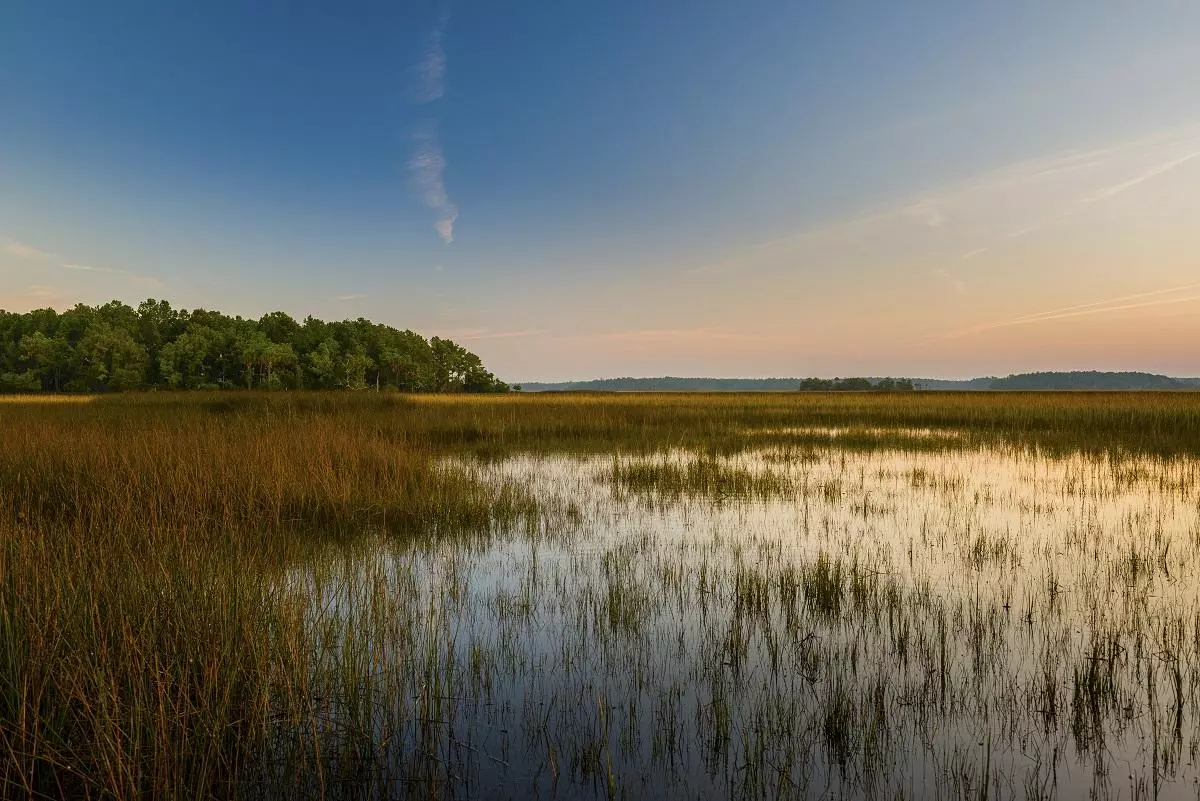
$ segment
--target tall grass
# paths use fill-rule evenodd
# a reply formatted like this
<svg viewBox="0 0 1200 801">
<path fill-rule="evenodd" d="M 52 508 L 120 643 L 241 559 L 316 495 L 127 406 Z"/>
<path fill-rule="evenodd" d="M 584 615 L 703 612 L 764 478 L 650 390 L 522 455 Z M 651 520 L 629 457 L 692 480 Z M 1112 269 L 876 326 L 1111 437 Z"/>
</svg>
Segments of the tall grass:
<svg viewBox="0 0 1200 801">
<path fill-rule="evenodd" d="M 288 581 L 290 569 L 329 549 L 350 548 L 363 537 L 454 542 L 542 514 L 530 488 L 517 481 L 479 481 L 456 455 L 497 458 L 520 452 L 661 454 L 644 461 L 612 461 L 611 483 L 632 492 L 653 489 L 673 498 L 709 493 L 758 498 L 803 490 L 837 503 L 840 486 L 806 487 L 716 461 L 716 456 L 764 446 L 803 449 L 830 443 L 820 426 L 854 427 L 844 447 L 962 448 L 988 441 L 1038 448 L 1200 454 L 1200 396 L 1177 394 L 660 395 L 413 398 L 391 394 L 163 394 L 58 402 L 9 398 L 0 403 L 0 797 L 324 796 L 338 787 L 337 769 L 358 770 L 391 728 L 452 718 L 443 673 L 452 669 L 453 651 L 419 626 L 437 626 L 435 616 L 410 608 L 394 614 L 379 589 L 364 588 L 357 602 L 394 633 L 389 649 L 412 649 L 423 672 L 376 681 L 387 658 L 348 627 L 311 613 L 311 589 Z M 840 562 L 825 560 L 780 582 L 799 581 L 813 613 L 837 616 L 849 579 Z M 616 583 L 599 606 L 608 627 L 631 636 L 642 630 L 640 595 Z M 1076 692 L 1101 709 L 1112 681 L 1093 662 L 1078 674 Z M 841 748 L 851 727 L 839 687 L 831 687 L 832 709 L 823 729 L 827 743 Z M 602 740 L 595 761 L 610 778 L 617 733 L 601 700 Z M 747 633 L 731 630 L 722 642 L 723 664 L 741 665 Z M 719 732 L 730 718 L 716 695 L 708 709 Z M 532 601 L 516 598 L 498 605 L 516 618 Z M 437 766 L 439 740 L 429 734 L 426 765 Z M 980 562 L 1002 552 L 986 541 L 973 551 Z M 699 454 L 681 465 L 664 456 L 681 448 Z M 963 432 L 961 437 L 913 436 L 914 429 Z M 487 655 L 475 654 L 470 668 L 483 677 Z M 378 719 L 379 708 L 396 709 L 389 721 Z"/>
<path fill-rule="evenodd" d="M 982 443 L 1005 443 L 1061 450 L 1122 451 L 1161 454 L 1200 453 L 1200 393 L 1108 393 L 1100 392 L 922 393 L 716 393 L 596 394 L 550 393 L 528 396 L 454 398 L 433 396 L 415 400 L 416 408 L 430 409 L 431 414 L 414 413 L 415 432 L 430 442 L 507 449 L 515 446 L 537 450 L 659 449 L 672 446 L 701 450 L 727 450 L 789 442 L 800 444 L 829 444 L 829 434 L 810 429 L 855 427 L 837 439 L 841 447 L 963 448 Z M 941 432 L 956 432 L 964 437 L 936 436 Z M 913 436 L 926 428 L 931 436 Z"/>
<path fill-rule="evenodd" d="M 405 442 L 404 430 L 332 404 L 308 406 L 228 399 L 77 404 L 5 403 L 0 412 L 0 793 L 13 797 L 128 797 L 188 793 L 234 795 L 263 777 L 262 759 L 284 720 L 300 725 L 311 719 L 310 650 L 317 633 L 277 580 L 282 571 L 315 549 L 371 531 L 407 538 L 486 530 L 492 521 L 532 514 L 534 507 L 522 487 L 485 487 L 464 473 L 436 465 L 430 450 Z M 375 407 L 381 415 L 397 403 Z"/>
</svg>

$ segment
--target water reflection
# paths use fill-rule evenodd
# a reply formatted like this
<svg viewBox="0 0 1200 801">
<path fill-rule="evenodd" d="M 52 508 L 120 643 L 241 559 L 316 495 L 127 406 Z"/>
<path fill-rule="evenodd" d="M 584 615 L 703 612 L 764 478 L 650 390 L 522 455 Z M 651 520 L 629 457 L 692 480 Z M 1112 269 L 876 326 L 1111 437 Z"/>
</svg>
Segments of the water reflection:
<svg viewBox="0 0 1200 801">
<path fill-rule="evenodd" d="M 331 719 L 367 715 L 371 736 L 363 746 L 381 794 L 400 790 L 469 797 L 818 797 L 1192 798 L 1197 796 L 1200 600 L 1196 576 L 1200 543 L 1200 461 L 1104 456 L 1051 457 L 1026 450 L 848 451 L 833 446 L 772 448 L 727 457 L 679 451 L 656 456 L 523 457 L 466 466 L 486 480 L 519 479 L 555 510 L 539 528 L 422 548 L 381 547 L 322 564 L 299 580 L 329 632 L 329 660 L 353 653 L 370 664 L 352 671 L 361 708 L 332 710 Z"/>
</svg>

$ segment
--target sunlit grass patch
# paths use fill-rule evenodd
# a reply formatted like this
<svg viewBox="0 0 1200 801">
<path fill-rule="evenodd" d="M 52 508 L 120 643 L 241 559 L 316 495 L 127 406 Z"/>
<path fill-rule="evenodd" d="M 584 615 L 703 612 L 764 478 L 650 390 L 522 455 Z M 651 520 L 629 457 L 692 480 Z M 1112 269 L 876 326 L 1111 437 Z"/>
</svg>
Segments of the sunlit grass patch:
<svg viewBox="0 0 1200 801">
<path fill-rule="evenodd" d="M 81 405 L 93 402 L 99 396 L 80 394 L 57 394 L 31 393 L 29 394 L 0 394 L 0 404 L 11 405 Z"/>
<path fill-rule="evenodd" d="M 684 453 L 645 458 L 613 458 L 606 479 L 619 491 L 638 493 L 650 493 L 666 497 L 685 495 L 706 497 L 715 500 L 759 500 L 780 496 L 793 490 L 795 485 L 788 478 L 759 464 L 753 465 L 719 457 Z"/>
</svg>

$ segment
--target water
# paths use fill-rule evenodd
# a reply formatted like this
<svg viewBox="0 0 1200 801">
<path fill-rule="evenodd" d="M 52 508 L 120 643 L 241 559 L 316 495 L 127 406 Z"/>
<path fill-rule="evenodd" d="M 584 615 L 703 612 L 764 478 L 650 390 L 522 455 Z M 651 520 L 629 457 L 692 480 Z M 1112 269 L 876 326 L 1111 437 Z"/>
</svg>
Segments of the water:
<svg viewBox="0 0 1200 801">
<path fill-rule="evenodd" d="M 1048 798 L 1200 798 L 1196 755 L 1200 744 L 1200 460 L 1110 456 L 1055 457 L 1026 450 L 840 450 L 833 431 L 829 447 L 762 450 L 724 458 L 677 452 L 651 457 L 516 457 L 486 464 L 460 463 L 486 480 L 520 479 L 551 511 L 539 527 L 423 547 L 382 546 L 321 565 L 305 583 L 318 617 L 331 622 L 342 654 L 348 637 L 361 644 L 370 668 L 355 674 L 369 711 L 332 711 L 370 721 L 366 752 L 376 793 L 409 792 L 471 798 Z"/>
</svg>

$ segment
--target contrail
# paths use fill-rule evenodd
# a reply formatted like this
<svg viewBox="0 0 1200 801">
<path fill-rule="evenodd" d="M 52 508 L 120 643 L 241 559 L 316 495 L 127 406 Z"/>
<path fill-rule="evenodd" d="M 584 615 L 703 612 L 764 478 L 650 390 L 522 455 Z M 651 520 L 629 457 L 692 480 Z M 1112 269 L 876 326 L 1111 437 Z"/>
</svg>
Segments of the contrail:
<svg viewBox="0 0 1200 801">
<path fill-rule="evenodd" d="M 1200 156 L 1200 150 L 1164 163 L 1128 180 L 1106 188 L 1084 199 L 1084 203 L 1092 203 L 1110 198 L 1186 163 Z"/>
<path fill-rule="evenodd" d="M 1125 301 L 1179 292 L 1197 288 L 1200 288 L 1200 282 L 1170 288 L 1139 293 L 1088 303 L 1075 305 L 1018 317 L 1004 323 L 999 323 L 995 325 L 1005 325 L 1025 321 L 1033 321 L 1040 318 L 1081 309 L 1087 309 Z"/>
<path fill-rule="evenodd" d="M 1192 283 L 1171 288 L 1127 295 L 1095 302 L 1075 305 L 1018 317 L 1003 321 L 975 326 L 932 339 L 936 341 L 947 340 L 1012 326 L 1126 310 L 1176 304 L 1200 300 L 1200 294 L 1196 294 L 1172 298 L 1164 298 L 1133 303 L 1125 302 L 1146 298 L 1176 293 L 1192 289 L 1200 288 L 1200 283 Z"/>
<path fill-rule="evenodd" d="M 1096 314 L 1113 311 L 1159 306 L 1200 300 L 1200 294 L 1174 298 L 1169 298 L 1158 300 L 1083 310 L 1033 318 L 1020 319 L 978 329 L 985 330 L 1012 325 Z"/>
</svg>

